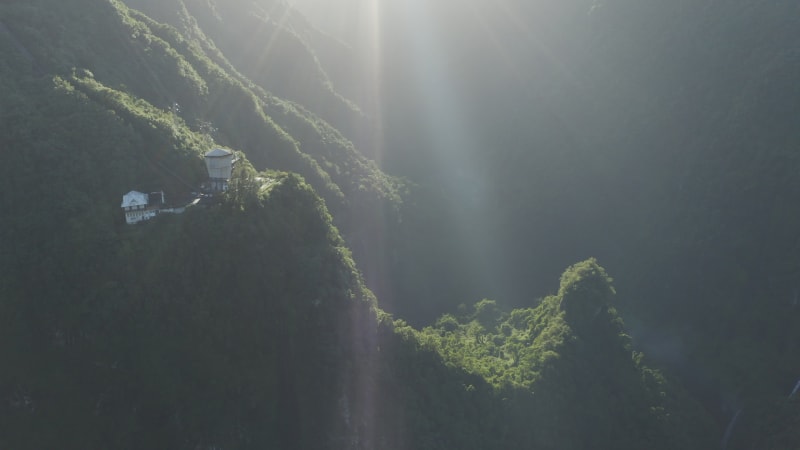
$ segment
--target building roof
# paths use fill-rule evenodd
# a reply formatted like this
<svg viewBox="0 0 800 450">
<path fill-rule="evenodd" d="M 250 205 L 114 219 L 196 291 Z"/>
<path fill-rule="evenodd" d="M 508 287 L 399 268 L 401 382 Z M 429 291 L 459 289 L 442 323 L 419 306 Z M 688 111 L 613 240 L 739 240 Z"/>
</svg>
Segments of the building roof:
<svg viewBox="0 0 800 450">
<path fill-rule="evenodd" d="M 225 149 L 220 148 L 216 148 L 206 153 L 205 156 L 207 158 L 212 157 L 210 158 L 231 156 L 234 153 L 230 151 Z"/>
<path fill-rule="evenodd" d="M 148 205 L 148 195 L 144 193 L 136 191 L 131 191 L 123 196 L 121 207 L 123 208 L 142 205 Z"/>
</svg>

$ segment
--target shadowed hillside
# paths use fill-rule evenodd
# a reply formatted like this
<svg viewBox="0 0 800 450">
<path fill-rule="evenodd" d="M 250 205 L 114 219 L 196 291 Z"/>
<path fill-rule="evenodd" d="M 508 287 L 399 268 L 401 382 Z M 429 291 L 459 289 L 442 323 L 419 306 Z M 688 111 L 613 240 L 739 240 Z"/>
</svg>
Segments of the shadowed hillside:
<svg viewBox="0 0 800 450">
<path fill-rule="evenodd" d="M 412 2 L 383 4 L 371 32 L 354 28 L 355 43 L 322 32 L 284 2 L 31 0 L 0 3 L 0 181 L 3 222 L 0 232 L 0 353 L 0 448 L 319 448 L 344 449 L 631 448 L 794 448 L 797 401 L 789 392 L 798 378 L 796 157 L 794 131 L 796 7 L 788 3 L 584 2 Z M 119 201 L 127 191 L 164 192 L 168 201 L 185 206 L 207 177 L 202 155 L 217 145 L 233 149 L 240 158 L 228 192 L 138 226 L 126 226 Z M 591 256 L 597 255 L 617 278 L 614 289 L 608 276 Z"/>
</svg>

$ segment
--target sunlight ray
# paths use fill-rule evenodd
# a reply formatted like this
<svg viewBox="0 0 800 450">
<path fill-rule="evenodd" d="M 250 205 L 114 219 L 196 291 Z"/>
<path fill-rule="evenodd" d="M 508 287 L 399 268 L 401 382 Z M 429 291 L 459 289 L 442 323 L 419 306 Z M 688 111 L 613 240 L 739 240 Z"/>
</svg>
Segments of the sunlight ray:
<svg viewBox="0 0 800 450">
<path fill-rule="evenodd" d="M 376 164 L 381 168 L 384 148 L 384 136 L 383 131 L 384 127 L 382 111 L 383 107 L 381 87 L 382 71 L 383 64 L 381 50 L 382 46 L 381 13 L 380 0 L 369 0 L 366 6 L 366 12 L 361 14 L 365 16 L 367 34 L 366 38 L 367 46 L 365 50 L 366 54 L 362 71 L 369 74 L 368 82 L 365 88 L 366 92 L 365 96 L 369 104 L 365 106 L 368 113 L 372 118 L 370 135 Z"/>
<path fill-rule="evenodd" d="M 250 39 L 246 44 L 246 49 L 245 54 L 253 54 L 257 55 L 255 68 L 259 71 L 264 69 L 268 63 L 280 36 L 283 32 L 283 27 L 287 22 L 290 17 L 291 9 L 282 3 L 277 3 L 267 10 L 260 8 L 262 15 L 257 17 L 259 25 L 257 29 L 253 30 L 253 36 L 258 36 L 272 28 L 272 32 L 269 35 L 266 43 L 259 39 Z M 270 24 L 272 21 L 274 25 Z"/>
<path fill-rule="evenodd" d="M 454 49 L 443 39 L 441 27 L 436 21 L 436 13 L 430 3 L 424 0 L 410 0 L 405 3 L 405 17 L 398 18 L 406 23 L 413 78 L 412 83 L 417 92 L 415 96 L 420 102 L 418 112 L 432 132 L 431 151 L 439 166 L 449 168 L 441 176 L 439 181 L 451 200 L 454 213 L 458 218 L 454 233 L 458 234 L 472 266 L 473 278 L 480 279 L 489 276 L 490 270 L 484 266 L 485 256 L 492 246 L 492 234 L 488 232 L 484 213 L 486 188 L 481 170 L 475 157 L 480 145 L 478 137 L 472 129 L 465 112 L 467 99 L 462 98 L 464 88 L 458 84 L 461 78 L 448 51 Z"/>
</svg>

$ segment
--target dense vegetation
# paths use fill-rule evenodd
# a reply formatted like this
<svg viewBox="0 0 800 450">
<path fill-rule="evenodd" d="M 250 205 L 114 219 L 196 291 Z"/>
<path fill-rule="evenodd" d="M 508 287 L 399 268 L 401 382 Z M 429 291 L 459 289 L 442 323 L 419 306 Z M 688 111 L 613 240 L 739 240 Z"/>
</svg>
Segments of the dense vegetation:
<svg viewBox="0 0 800 450">
<path fill-rule="evenodd" d="M 103 265 L 79 274 L 49 272 L 34 283 L 21 283 L 3 302 L 4 318 L 15 318 L 4 326 L 2 353 L 7 365 L 0 382 L 4 398 L 0 442 L 5 448 L 192 448 L 216 446 L 225 448 L 316 447 L 329 437 L 312 431 L 327 426 L 338 400 L 336 387 L 349 353 L 347 327 L 337 326 L 373 307 L 371 297 L 361 286 L 348 253 L 334 229 L 321 201 L 299 177 L 271 174 L 267 186 L 258 190 L 237 188 L 221 203 L 123 230 L 104 247 Z M 298 357 L 315 363 L 301 364 Z"/>
<path fill-rule="evenodd" d="M 493 298 L 505 309 L 530 305 L 531 293 L 553 292 L 552 282 L 564 265 L 596 255 L 619 281 L 618 309 L 628 324 L 636 346 L 680 378 L 721 424 L 727 424 L 741 407 L 782 404 L 800 374 L 797 286 L 798 272 L 798 144 L 796 129 L 798 5 L 784 2 L 549 1 L 463 2 L 441 0 L 386 5 L 381 28 L 386 79 L 388 130 L 385 169 L 412 178 L 434 194 L 428 197 L 447 231 L 427 239 L 423 269 L 412 273 L 418 281 L 400 287 L 411 291 L 395 312 L 415 324 L 426 325 L 467 299 Z M 734 435 L 729 445 L 747 447 L 751 438 Z M 760 421 L 757 414 L 742 414 L 739 422 Z M 420 80 L 419 66 L 430 76 Z M 465 295 L 448 295 L 464 288 Z"/>
<path fill-rule="evenodd" d="M 0 211 L 0 448 L 188 448 L 475 449 L 700 448 L 797 448 L 798 398 L 786 396 L 800 373 L 797 291 L 798 157 L 795 133 L 797 7 L 788 2 L 712 2 L 704 6 L 639 0 L 504 2 L 438 0 L 384 5 L 376 67 L 360 52 L 375 45 L 364 30 L 349 30 L 362 41 L 345 43 L 321 32 L 283 1 L 128 0 L 13 0 L 0 3 Z M 126 227 L 118 203 L 127 190 L 165 191 L 168 201 L 183 204 L 206 176 L 201 155 L 217 144 L 236 150 L 241 158 L 230 192 L 185 212 Z M 381 104 L 365 89 L 380 74 Z M 412 179 L 417 185 L 386 174 L 365 154 L 380 160 L 386 170 Z M 616 288 L 592 255 L 597 255 L 617 278 Z"/>
<path fill-rule="evenodd" d="M 568 268 L 562 276 L 558 294 L 546 297 L 534 308 L 516 309 L 505 315 L 492 300 L 482 300 L 467 314 L 458 319 L 448 314 L 437 321 L 436 326 L 423 329 L 423 340 L 437 350 L 448 364 L 480 375 L 517 408 L 506 421 L 507 426 L 524 428 L 522 421 L 536 424 L 530 435 L 530 448 L 705 448 L 713 445 L 709 432 L 714 426 L 698 406 L 690 401 L 687 395 L 666 380 L 661 373 L 646 366 L 642 354 L 633 351 L 621 319 L 612 305 L 615 292 L 609 277 L 594 259 L 590 259 Z M 516 437 L 507 446 L 523 441 Z"/>
</svg>

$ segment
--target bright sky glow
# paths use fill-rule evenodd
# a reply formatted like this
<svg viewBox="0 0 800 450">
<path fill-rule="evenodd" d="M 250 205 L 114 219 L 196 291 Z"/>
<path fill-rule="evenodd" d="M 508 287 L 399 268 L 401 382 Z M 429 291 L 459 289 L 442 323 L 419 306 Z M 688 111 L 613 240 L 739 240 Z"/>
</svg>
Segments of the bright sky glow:
<svg viewBox="0 0 800 450">
<path fill-rule="evenodd" d="M 336 0 L 292 0 L 293 4 L 318 28 L 347 42 L 359 55 L 362 90 L 366 94 L 357 101 L 372 119 L 371 151 L 380 167 L 386 154 L 408 151 L 404 148 L 386 148 L 387 144 L 398 147 L 398 133 L 393 134 L 394 142 L 387 142 L 384 131 L 399 126 L 400 134 L 419 128 L 428 133 L 425 150 L 441 170 L 437 176 L 441 187 L 453 201 L 451 215 L 459 219 L 453 230 L 460 238 L 464 259 L 475 265 L 473 272 L 480 285 L 505 285 L 508 271 L 498 264 L 501 255 L 489 255 L 500 247 L 488 221 L 486 168 L 481 166 L 487 155 L 497 150 L 486 145 L 497 145 L 495 137 L 484 136 L 487 111 L 504 109 L 493 96 L 498 92 L 515 92 L 521 97 L 533 97 L 539 68 L 535 64 L 545 64 L 544 73 L 557 73 L 568 79 L 572 76 L 559 60 L 558 49 L 548 48 L 539 35 L 544 29 L 558 29 L 560 19 L 555 15 L 555 0 L 533 0 L 528 4 L 513 3 L 508 0 Z M 474 109 L 480 99 L 488 99 L 494 103 L 479 111 Z M 533 23 L 528 23 L 534 10 L 537 15 Z"/>
</svg>

